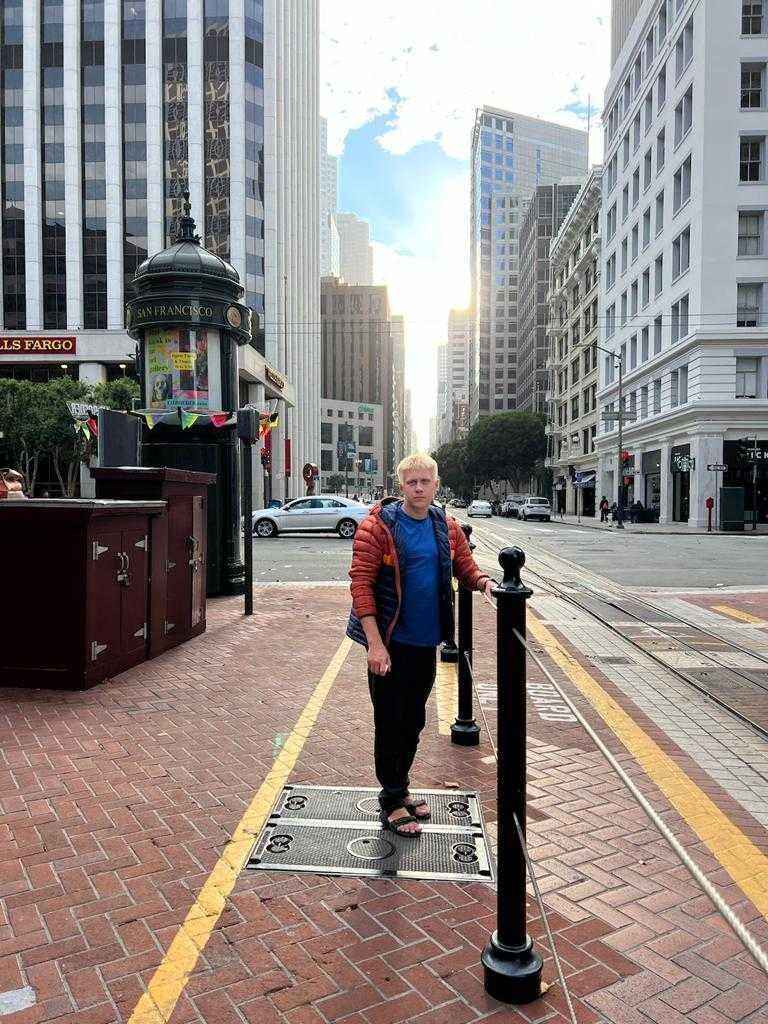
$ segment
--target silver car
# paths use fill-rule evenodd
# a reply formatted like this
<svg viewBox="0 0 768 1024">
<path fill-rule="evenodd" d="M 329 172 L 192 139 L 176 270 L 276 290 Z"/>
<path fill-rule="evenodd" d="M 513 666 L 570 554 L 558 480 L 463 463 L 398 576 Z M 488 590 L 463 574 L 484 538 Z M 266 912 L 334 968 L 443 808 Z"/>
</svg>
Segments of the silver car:
<svg viewBox="0 0 768 1024">
<path fill-rule="evenodd" d="M 265 508 L 252 512 L 252 531 L 255 536 L 266 538 L 289 532 L 334 532 L 347 539 L 354 537 L 358 526 L 369 513 L 369 506 L 349 498 L 328 495 L 295 499 L 280 507 Z"/>
</svg>

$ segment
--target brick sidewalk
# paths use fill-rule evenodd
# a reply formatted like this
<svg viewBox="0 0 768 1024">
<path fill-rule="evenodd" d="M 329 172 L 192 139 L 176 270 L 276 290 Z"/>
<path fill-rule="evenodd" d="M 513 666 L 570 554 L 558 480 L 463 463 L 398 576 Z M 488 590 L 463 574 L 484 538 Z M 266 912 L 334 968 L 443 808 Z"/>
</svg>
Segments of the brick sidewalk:
<svg viewBox="0 0 768 1024">
<path fill-rule="evenodd" d="M 30 985 L 38 1005 L 1 1018 L 4 1023 L 110 1024 L 127 1020 L 338 645 L 349 605 L 346 590 L 319 586 L 260 588 L 253 620 L 242 620 L 240 600 L 210 603 L 208 634 L 82 695 L 3 690 L 0 768 L 0 993 Z M 172 1023 L 365 1024 L 566 1021 L 564 999 L 557 983 L 536 1003 L 517 1009 L 500 1006 L 484 994 L 478 954 L 494 925 L 495 896 L 488 886 L 244 872 L 173 1013 Z M 531 813 L 529 839 L 580 1022 L 715 1024 L 768 1022 L 768 982 L 628 796 L 578 725 L 544 722 L 532 714 L 529 765 Z M 371 719 L 361 649 L 349 654 L 300 756 L 291 781 L 372 786 Z M 494 824 L 495 765 L 485 734 L 478 749 L 457 748 L 437 732 L 434 706 L 418 759 L 415 781 L 431 788 L 453 783 L 480 791 L 487 822 Z M 766 924 L 704 852 L 649 781 L 641 779 L 642 788 L 758 935 L 768 936 Z M 494 641 L 490 610 L 478 602 L 477 678 L 492 682 Z M 542 924 L 532 903 L 530 930 L 545 954 Z M 544 977 L 556 980 L 547 956 Z"/>
</svg>

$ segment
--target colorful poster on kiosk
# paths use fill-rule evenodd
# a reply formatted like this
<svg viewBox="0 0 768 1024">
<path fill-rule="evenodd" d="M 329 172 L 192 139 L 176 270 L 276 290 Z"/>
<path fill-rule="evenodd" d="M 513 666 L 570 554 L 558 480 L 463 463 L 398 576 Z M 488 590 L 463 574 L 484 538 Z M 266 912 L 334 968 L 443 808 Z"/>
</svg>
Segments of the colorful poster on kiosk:
<svg viewBox="0 0 768 1024">
<path fill-rule="evenodd" d="M 219 408 L 221 399 L 220 386 L 219 331 L 209 328 L 156 327 L 148 329 L 145 335 L 146 372 L 145 377 L 148 408 L 153 410 L 178 409 L 214 410 Z"/>
</svg>

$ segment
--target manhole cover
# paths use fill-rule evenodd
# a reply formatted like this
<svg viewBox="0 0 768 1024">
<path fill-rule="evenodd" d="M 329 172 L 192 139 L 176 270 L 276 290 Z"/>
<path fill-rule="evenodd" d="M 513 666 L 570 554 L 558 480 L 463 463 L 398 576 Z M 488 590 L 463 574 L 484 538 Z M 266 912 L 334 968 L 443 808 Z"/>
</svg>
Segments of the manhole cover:
<svg viewBox="0 0 768 1024">
<path fill-rule="evenodd" d="M 476 793 L 456 790 L 414 790 L 411 795 L 414 800 L 426 799 L 433 814 L 418 838 L 399 836 L 385 830 L 379 819 L 378 790 L 295 785 L 285 787 L 252 850 L 248 863 L 249 869 L 340 875 L 441 879 L 457 881 L 493 881 L 493 868 Z"/>
<path fill-rule="evenodd" d="M 382 837 L 366 836 L 350 841 L 347 845 L 347 850 L 354 856 L 366 861 L 378 861 L 383 860 L 391 856 L 395 850 L 393 843 Z"/>
</svg>

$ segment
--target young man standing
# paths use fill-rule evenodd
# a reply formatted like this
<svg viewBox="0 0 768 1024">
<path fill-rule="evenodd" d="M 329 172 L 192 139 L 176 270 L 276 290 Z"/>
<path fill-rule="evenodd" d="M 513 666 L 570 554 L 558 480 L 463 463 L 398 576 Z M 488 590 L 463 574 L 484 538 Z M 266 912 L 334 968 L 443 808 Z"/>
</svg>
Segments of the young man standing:
<svg viewBox="0 0 768 1024">
<path fill-rule="evenodd" d="M 346 634 L 368 649 L 368 685 L 374 710 L 376 774 L 381 786 L 379 801 L 385 826 L 400 835 L 417 836 L 421 831 L 420 822 L 431 817 L 427 802 L 413 803 L 408 792 L 409 773 L 425 723 L 425 707 L 436 676 L 436 646 L 454 635 L 452 580 L 454 574 L 466 588 L 489 593 L 496 583 L 478 568 L 459 524 L 433 503 L 439 486 L 438 465 L 428 454 L 416 454 L 403 459 L 397 469 L 403 500 L 375 507 L 356 531 L 350 572 L 353 607 Z"/>
</svg>

